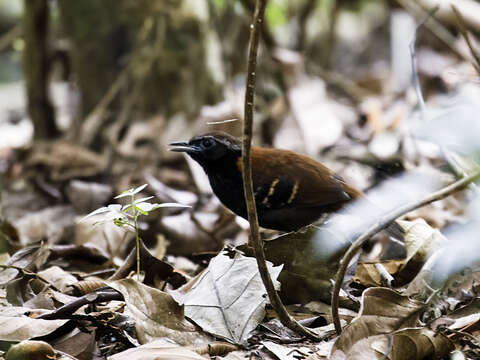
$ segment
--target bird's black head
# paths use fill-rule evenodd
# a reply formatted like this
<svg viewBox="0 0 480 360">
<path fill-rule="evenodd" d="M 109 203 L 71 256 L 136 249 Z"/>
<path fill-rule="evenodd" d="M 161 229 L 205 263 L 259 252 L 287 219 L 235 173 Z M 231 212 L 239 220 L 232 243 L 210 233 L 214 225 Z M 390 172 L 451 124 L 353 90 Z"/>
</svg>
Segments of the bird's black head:
<svg viewBox="0 0 480 360">
<path fill-rule="evenodd" d="M 171 151 L 182 152 L 186 153 L 206 169 L 208 169 L 214 166 L 218 166 L 227 161 L 230 161 L 241 156 L 241 143 L 235 138 L 227 134 L 219 132 L 214 132 L 194 137 L 187 142 L 176 142 L 169 144 L 172 146 Z"/>
</svg>

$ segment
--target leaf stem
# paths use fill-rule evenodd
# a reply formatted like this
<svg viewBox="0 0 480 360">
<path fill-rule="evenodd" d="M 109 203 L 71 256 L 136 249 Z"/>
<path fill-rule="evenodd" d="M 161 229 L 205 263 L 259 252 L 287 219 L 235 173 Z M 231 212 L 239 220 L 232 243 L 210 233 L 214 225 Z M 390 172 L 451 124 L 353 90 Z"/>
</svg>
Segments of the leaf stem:
<svg viewBox="0 0 480 360">
<path fill-rule="evenodd" d="M 138 220 L 139 213 L 137 209 L 135 208 L 134 203 L 135 199 L 133 194 L 131 197 L 131 202 L 133 210 L 134 210 L 133 217 L 135 233 L 135 238 L 136 242 L 135 247 L 136 245 L 136 270 L 137 276 L 140 276 L 140 244 L 138 225 L 137 218 Z"/>
</svg>

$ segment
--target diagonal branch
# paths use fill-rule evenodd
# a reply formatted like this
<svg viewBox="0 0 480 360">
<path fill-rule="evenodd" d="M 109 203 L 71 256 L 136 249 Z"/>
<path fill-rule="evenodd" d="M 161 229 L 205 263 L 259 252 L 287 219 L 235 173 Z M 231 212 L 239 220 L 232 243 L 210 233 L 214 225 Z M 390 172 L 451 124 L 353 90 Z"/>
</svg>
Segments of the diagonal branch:
<svg viewBox="0 0 480 360">
<path fill-rule="evenodd" d="M 479 75 L 480 73 L 480 55 L 476 50 L 473 45 L 471 41 L 468 33 L 466 29 L 465 20 L 462 15 L 461 13 L 454 4 L 451 4 L 451 7 L 456 17 L 457 25 L 458 23 L 458 28 L 461 34 L 465 40 L 468 46 L 472 56 L 474 58 L 475 62 L 476 63 L 472 62 L 472 64 Z"/>
<path fill-rule="evenodd" d="M 242 164 L 243 170 L 242 175 L 244 186 L 244 191 L 249 223 L 250 223 L 250 241 L 254 249 L 256 259 L 262 281 L 266 289 L 271 304 L 277 313 L 282 324 L 292 330 L 302 335 L 318 341 L 319 337 L 314 333 L 301 325 L 290 316 L 281 301 L 268 271 L 262 240 L 260 238 L 258 220 L 253 190 L 253 186 L 251 160 L 251 144 L 253 128 L 254 101 L 256 78 L 256 66 L 259 41 L 267 0 L 257 0 L 252 24 L 250 26 L 250 35 L 245 100 L 245 107 L 243 135 Z"/>
<path fill-rule="evenodd" d="M 400 207 L 388 213 L 381 218 L 354 241 L 343 257 L 336 275 L 334 288 L 332 291 L 331 303 L 332 309 L 332 316 L 337 334 L 340 335 L 342 330 L 338 311 L 339 303 L 339 293 L 348 265 L 357 252 L 358 252 L 366 241 L 374 235 L 385 228 L 396 219 L 409 212 L 428 204 L 442 199 L 454 193 L 463 189 L 480 177 L 480 169 L 476 169 L 471 175 L 464 177 L 440 190 L 429 195 L 418 201 Z"/>
</svg>

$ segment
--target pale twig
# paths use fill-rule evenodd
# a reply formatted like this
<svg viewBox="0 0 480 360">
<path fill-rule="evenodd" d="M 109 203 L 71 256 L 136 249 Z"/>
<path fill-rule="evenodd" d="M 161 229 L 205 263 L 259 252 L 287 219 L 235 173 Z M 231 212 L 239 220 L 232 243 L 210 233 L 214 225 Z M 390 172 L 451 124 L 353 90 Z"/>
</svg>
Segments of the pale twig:
<svg viewBox="0 0 480 360">
<path fill-rule="evenodd" d="M 470 39 L 469 35 L 466 29 L 465 22 L 464 18 L 460 12 L 454 4 L 451 4 L 451 7 L 455 15 L 459 30 L 461 34 L 465 40 L 468 46 L 473 58 L 474 58 L 476 63 L 471 63 L 474 67 L 478 74 L 480 74 L 480 55 L 473 46 Z"/>
<path fill-rule="evenodd" d="M 425 27 L 451 50 L 458 58 L 463 59 L 468 61 L 468 55 L 461 49 L 457 48 L 456 43 L 456 38 L 446 29 L 444 25 L 431 16 L 428 21 L 425 22 Z M 414 1 L 408 0 L 396 0 L 403 8 L 414 16 L 417 20 L 425 18 L 425 13 L 429 13 L 421 7 Z"/>
<path fill-rule="evenodd" d="M 11 29 L 5 33 L 0 37 L 0 51 L 4 50 L 12 44 L 14 40 L 22 35 L 22 24 L 20 23 L 16 25 Z"/>
<path fill-rule="evenodd" d="M 439 7 L 437 6 L 431 10 L 422 22 L 417 27 L 415 31 L 414 36 L 410 44 L 409 50 L 410 49 L 412 73 L 412 81 L 416 93 L 422 121 L 426 121 L 426 107 L 419 79 L 416 61 L 416 39 L 418 30 L 427 23 L 428 20 L 438 11 Z M 455 158 L 453 153 L 443 145 L 440 145 L 440 150 L 444 159 L 458 178 L 461 178 L 467 175 L 465 171 Z M 478 193 L 478 189 L 473 183 L 468 186 L 474 192 Z"/>
<path fill-rule="evenodd" d="M 338 311 L 339 305 L 339 295 L 342 283 L 345 276 L 348 265 L 358 251 L 360 250 L 364 243 L 374 235 L 385 228 L 396 219 L 416 209 L 431 203 L 442 199 L 452 194 L 461 190 L 480 177 L 480 169 L 476 169 L 472 174 L 457 181 L 440 190 L 429 195 L 420 200 L 400 207 L 388 213 L 382 217 L 374 224 L 354 241 L 342 258 L 339 268 L 336 275 L 334 287 L 332 291 L 331 305 L 332 309 L 332 316 L 337 334 L 340 334 L 342 330 Z"/>
<path fill-rule="evenodd" d="M 260 275 L 270 300 L 271 305 L 275 310 L 282 324 L 292 330 L 302 335 L 319 341 L 319 336 L 301 325 L 290 316 L 282 303 L 280 298 L 275 288 L 268 270 L 262 241 L 260 237 L 259 230 L 258 219 L 253 191 L 252 169 L 251 162 L 251 144 L 253 129 L 254 102 L 256 78 L 256 67 L 258 47 L 261 29 L 267 0 L 257 0 L 251 28 L 250 35 L 246 85 L 243 135 L 242 164 L 243 168 L 242 175 L 244 186 L 244 191 L 248 217 L 250 225 L 250 242 L 254 249 L 256 259 Z"/>
</svg>

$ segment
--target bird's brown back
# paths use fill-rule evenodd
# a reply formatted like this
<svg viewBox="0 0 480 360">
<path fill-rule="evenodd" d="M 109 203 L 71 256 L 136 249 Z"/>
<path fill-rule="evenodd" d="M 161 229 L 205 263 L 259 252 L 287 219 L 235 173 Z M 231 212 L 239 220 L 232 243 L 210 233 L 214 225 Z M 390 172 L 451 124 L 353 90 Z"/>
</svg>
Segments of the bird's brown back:
<svg viewBox="0 0 480 360">
<path fill-rule="evenodd" d="M 272 186 L 276 181 L 278 185 L 273 188 L 273 193 L 275 193 L 275 188 L 283 181 L 291 182 L 292 186 L 288 197 L 284 196 L 291 205 L 293 202 L 296 207 L 315 207 L 336 204 L 340 204 L 359 197 L 363 197 L 363 193 L 346 183 L 343 179 L 321 163 L 307 156 L 286 150 L 256 147 L 252 147 L 252 167 L 254 187 L 263 186 Z M 272 174 L 276 175 L 272 179 Z"/>
</svg>

